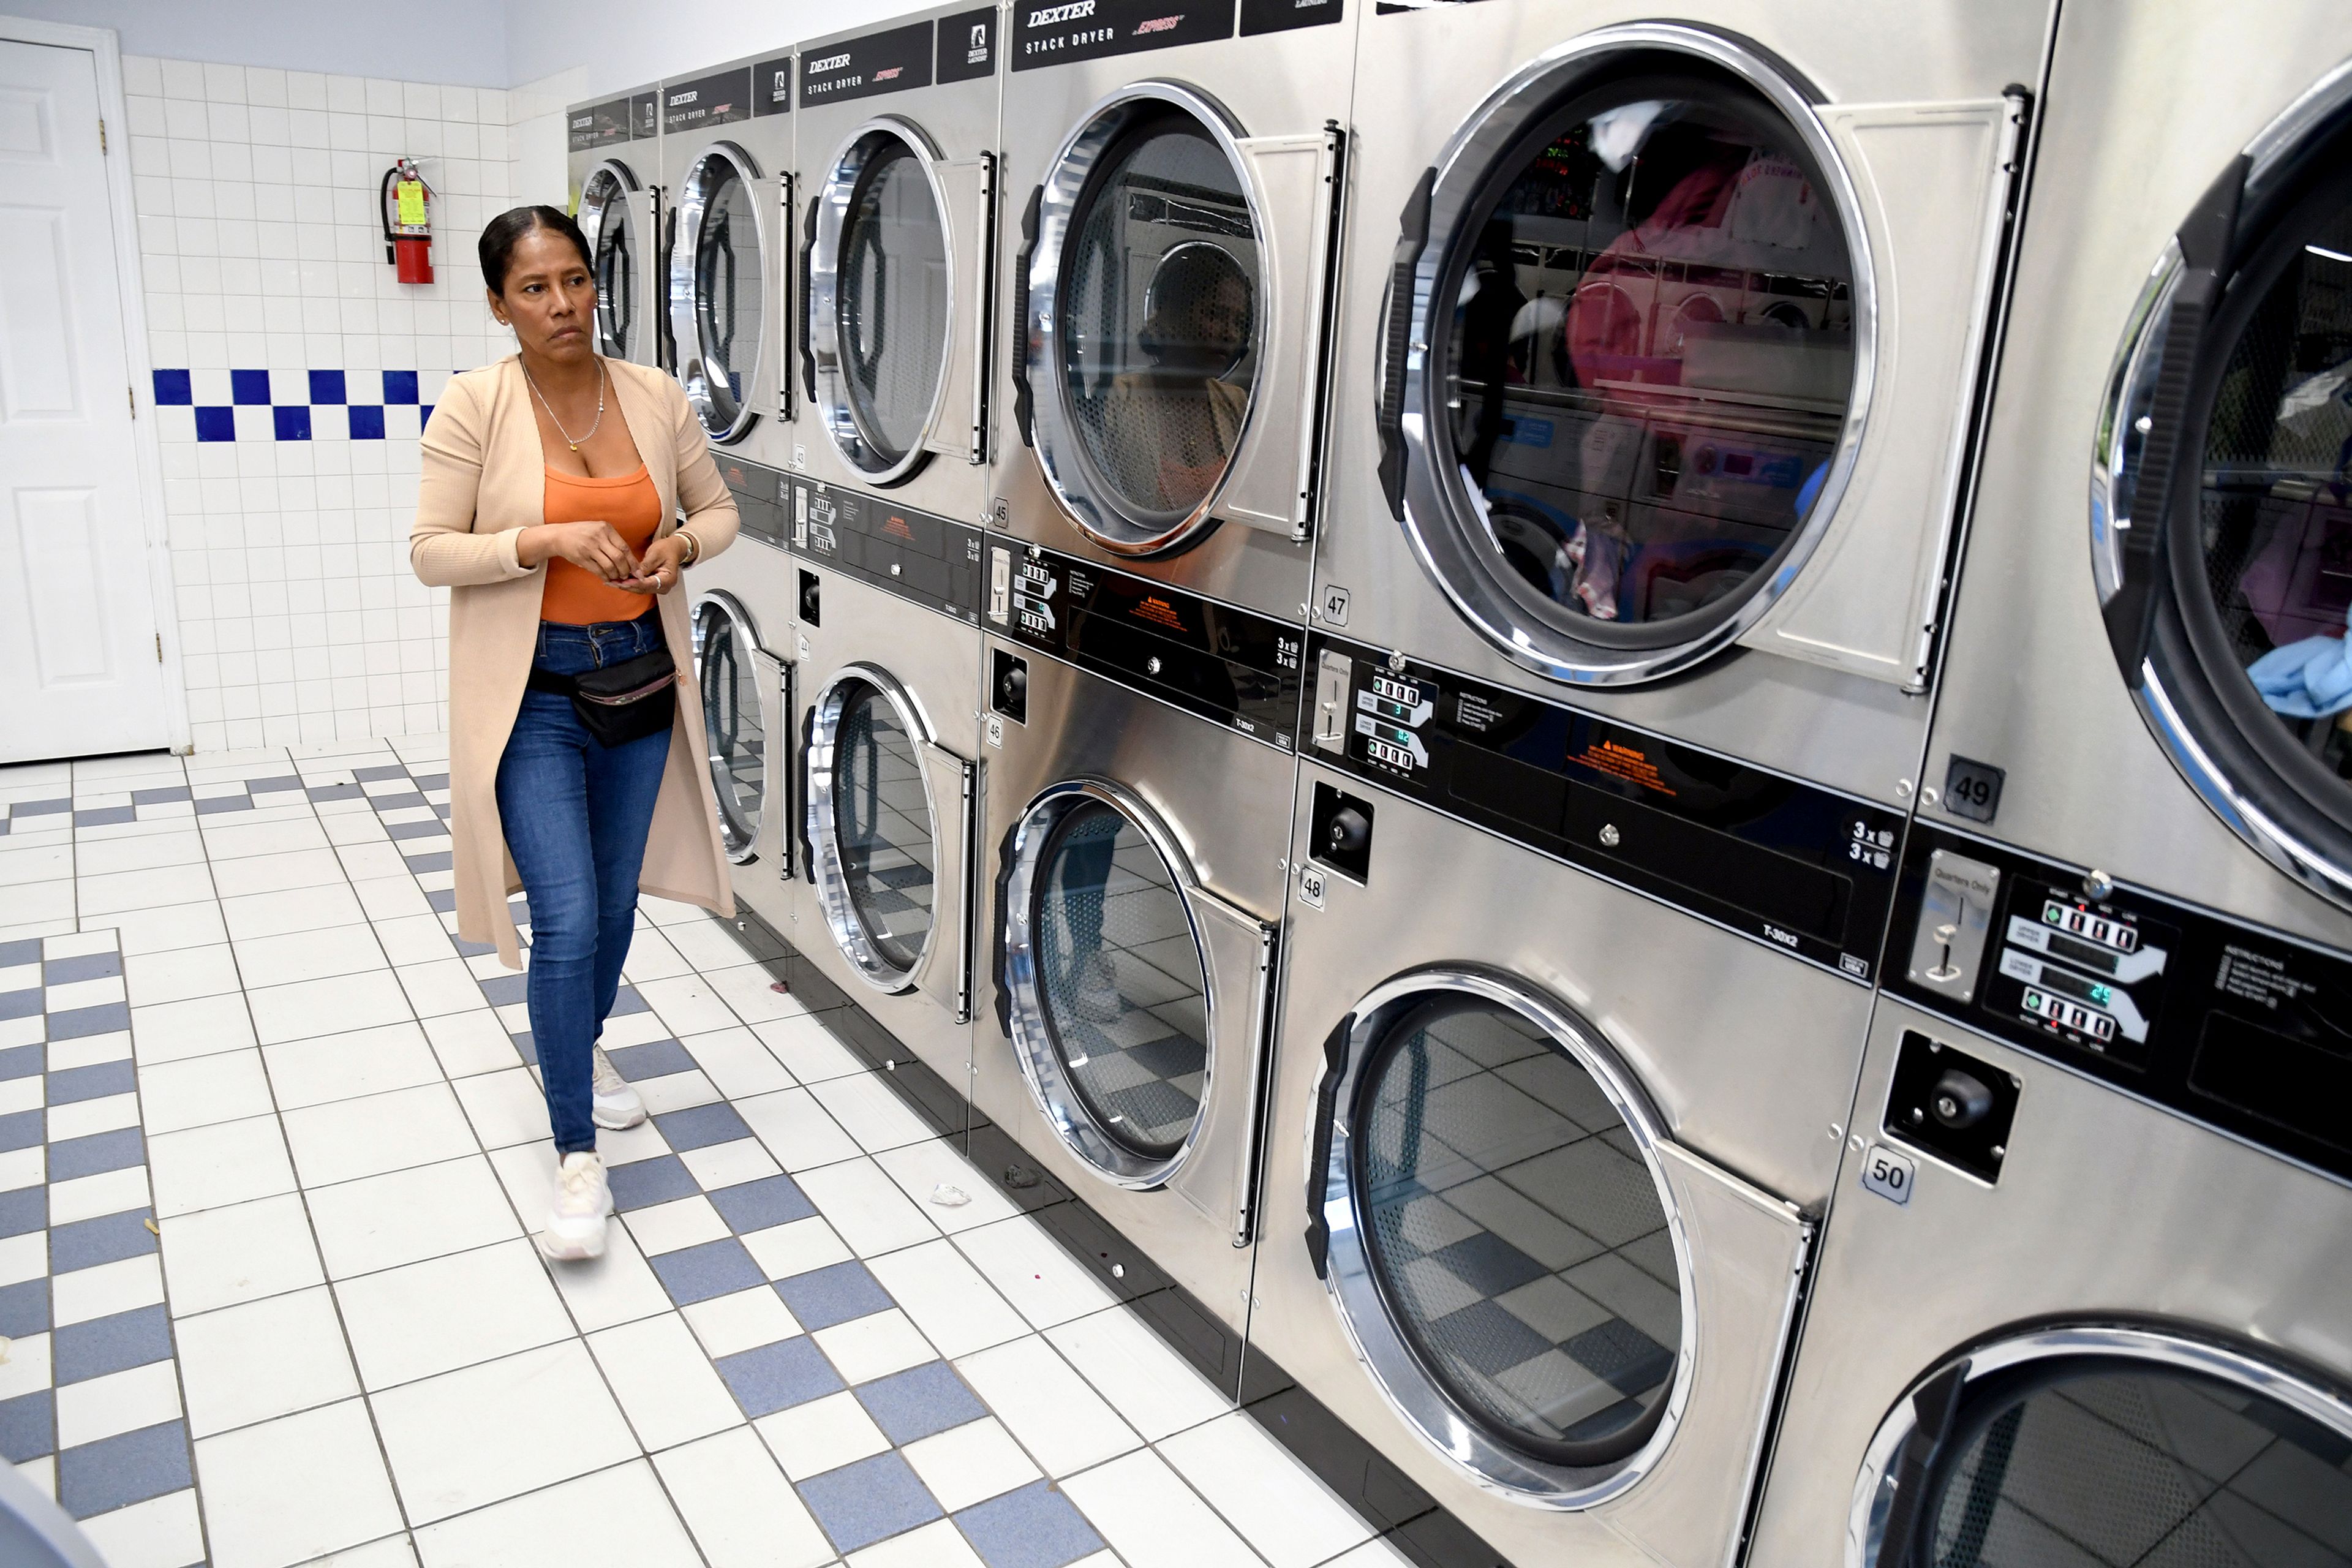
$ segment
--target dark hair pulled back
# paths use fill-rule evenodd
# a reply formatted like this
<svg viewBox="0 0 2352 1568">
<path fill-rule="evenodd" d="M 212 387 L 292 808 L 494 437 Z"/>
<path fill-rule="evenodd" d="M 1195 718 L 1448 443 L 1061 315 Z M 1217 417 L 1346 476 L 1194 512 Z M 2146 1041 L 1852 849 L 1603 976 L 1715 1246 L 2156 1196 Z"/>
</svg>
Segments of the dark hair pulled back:
<svg viewBox="0 0 2352 1568">
<path fill-rule="evenodd" d="M 478 243 L 478 255 L 485 282 L 490 292 L 501 294 L 516 246 L 531 231 L 542 228 L 559 233 L 572 244 L 585 267 L 593 267 L 588 242 L 575 220 L 562 210 L 545 204 L 514 207 L 494 217 L 482 231 Z"/>
</svg>

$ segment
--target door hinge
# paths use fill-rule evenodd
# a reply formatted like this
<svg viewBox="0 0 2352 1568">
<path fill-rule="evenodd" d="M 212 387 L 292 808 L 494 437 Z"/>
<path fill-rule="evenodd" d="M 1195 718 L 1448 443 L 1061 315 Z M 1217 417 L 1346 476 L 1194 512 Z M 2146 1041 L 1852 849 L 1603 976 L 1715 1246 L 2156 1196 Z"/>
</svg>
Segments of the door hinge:
<svg viewBox="0 0 2352 1568">
<path fill-rule="evenodd" d="M 130 409 L 131 417 L 135 421 L 137 414 L 135 392 L 135 384 L 126 384 L 126 395 Z"/>
<path fill-rule="evenodd" d="M 99 127 L 100 134 L 101 154 L 105 155 L 108 151 L 108 139 L 106 122 L 100 117 Z"/>
<path fill-rule="evenodd" d="M 163 655 L 161 642 L 160 632 L 154 635 L 154 644 L 156 658 L 159 663 L 163 662 Z"/>
</svg>

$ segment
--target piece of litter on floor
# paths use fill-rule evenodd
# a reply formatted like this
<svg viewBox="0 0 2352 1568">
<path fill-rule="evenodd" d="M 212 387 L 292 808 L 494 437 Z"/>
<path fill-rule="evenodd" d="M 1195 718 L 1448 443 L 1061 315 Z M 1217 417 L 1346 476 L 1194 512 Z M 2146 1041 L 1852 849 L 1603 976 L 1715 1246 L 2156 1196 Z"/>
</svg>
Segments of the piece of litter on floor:
<svg viewBox="0 0 2352 1568">
<path fill-rule="evenodd" d="M 929 1196 L 929 1202 L 940 1206 L 958 1207 L 970 1204 L 971 1199 L 968 1194 L 958 1186 L 944 1182 L 936 1185 Z"/>
<path fill-rule="evenodd" d="M 789 994 L 789 986 L 787 983 L 780 981 L 771 983 L 770 988 L 772 992 L 778 994 Z"/>
<path fill-rule="evenodd" d="M 9 1353 L 13 1348 L 13 1340 L 5 1337 L 0 1337 L 0 1364 L 6 1363 L 9 1358 Z"/>
<path fill-rule="evenodd" d="M 146 1227 L 151 1233 L 160 1237 L 160 1230 L 155 1220 L 152 1217 L 148 1217 L 143 1222 Z"/>
</svg>

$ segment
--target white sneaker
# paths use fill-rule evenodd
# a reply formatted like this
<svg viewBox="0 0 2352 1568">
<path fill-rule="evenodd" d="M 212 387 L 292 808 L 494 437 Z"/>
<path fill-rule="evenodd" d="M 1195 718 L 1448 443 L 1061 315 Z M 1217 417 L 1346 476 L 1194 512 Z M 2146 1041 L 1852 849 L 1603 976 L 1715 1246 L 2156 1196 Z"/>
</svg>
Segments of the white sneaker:
<svg viewBox="0 0 2352 1568">
<path fill-rule="evenodd" d="M 593 1152 L 575 1152 L 563 1157 L 557 1173 L 554 1200 L 546 1226 L 537 1239 L 543 1255 L 553 1260 L 580 1260 L 599 1258 L 605 1248 L 607 1218 L 614 1210 L 605 1173 L 599 1156 Z"/>
<path fill-rule="evenodd" d="M 632 1128 L 645 1121 L 648 1113 L 637 1091 L 618 1073 L 601 1046 L 593 1047 L 592 1090 L 593 1120 L 599 1128 L 616 1131 Z"/>
</svg>

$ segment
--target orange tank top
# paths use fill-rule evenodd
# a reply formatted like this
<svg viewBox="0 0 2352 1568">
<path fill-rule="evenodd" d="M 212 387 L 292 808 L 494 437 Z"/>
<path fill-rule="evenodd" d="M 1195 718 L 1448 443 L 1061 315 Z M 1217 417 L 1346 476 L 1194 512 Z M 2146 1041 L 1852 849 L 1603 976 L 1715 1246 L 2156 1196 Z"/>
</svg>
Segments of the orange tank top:
<svg viewBox="0 0 2352 1568">
<path fill-rule="evenodd" d="M 596 479 L 563 473 L 550 467 L 545 469 L 544 521 L 550 524 L 600 521 L 609 523 L 639 555 L 654 539 L 661 520 L 659 491 L 643 464 L 632 475 Z M 653 597 L 614 588 L 594 574 L 567 561 L 551 558 L 547 563 L 541 618 L 546 621 L 574 625 L 632 620 L 654 608 Z"/>
</svg>

